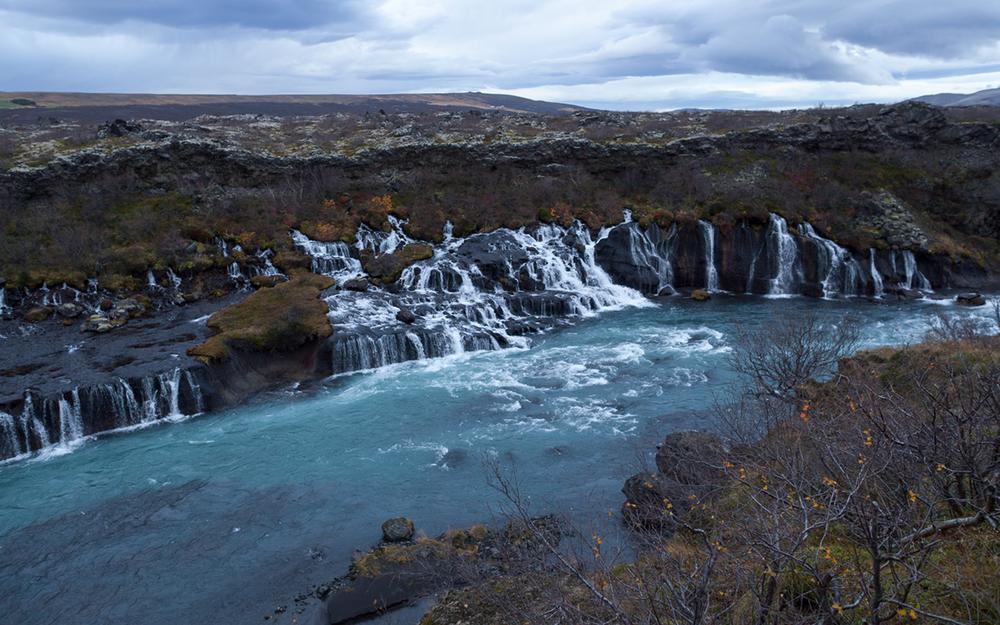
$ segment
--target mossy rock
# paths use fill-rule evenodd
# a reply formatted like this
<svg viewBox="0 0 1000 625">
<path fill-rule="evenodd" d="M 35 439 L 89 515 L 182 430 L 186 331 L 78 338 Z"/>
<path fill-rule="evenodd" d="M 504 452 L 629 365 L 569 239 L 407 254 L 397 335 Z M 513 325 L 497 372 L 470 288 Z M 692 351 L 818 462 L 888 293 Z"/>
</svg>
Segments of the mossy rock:
<svg viewBox="0 0 1000 625">
<path fill-rule="evenodd" d="M 277 352 L 293 350 L 311 341 L 328 337 L 332 332 L 327 316 L 328 308 L 320 298 L 321 291 L 333 285 L 333 280 L 327 277 L 305 272 L 293 275 L 289 280 L 255 292 L 243 300 L 212 315 L 207 324 L 216 334 L 202 344 L 188 349 L 187 354 L 204 362 L 226 360 L 232 350 L 259 352 Z"/>
<path fill-rule="evenodd" d="M 54 311 L 51 307 L 43 306 L 37 306 L 31 308 L 25 312 L 23 316 L 24 320 L 31 323 L 35 323 L 46 320 L 51 317 Z"/>
<path fill-rule="evenodd" d="M 365 270 L 374 281 L 384 284 L 389 284 L 396 281 L 406 267 L 418 261 L 433 257 L 433 249 L 431 245 L 420 243 L 414 243 L 406 245 L 393 253 L 374 256 L 367 255 L 362 258 Z"/>
<path fill-rule="evenodd" d="M 287 273 L 295 269 L 309 269 L 311 265 L 311 259 L 305 255 L 294 251 L 286 250 L 281 250 L 274 255 L 272 262 L 282 272 Z"/>
</svg>

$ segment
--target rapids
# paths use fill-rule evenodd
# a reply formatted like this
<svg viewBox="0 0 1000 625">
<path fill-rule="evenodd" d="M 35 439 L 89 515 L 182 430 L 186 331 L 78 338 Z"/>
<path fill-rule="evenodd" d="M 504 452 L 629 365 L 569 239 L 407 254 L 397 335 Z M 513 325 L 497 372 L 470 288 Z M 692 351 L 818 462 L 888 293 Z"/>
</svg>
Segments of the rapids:
<svg viewBox="0 0 1000 625">
<path fill-rule="evenodd" d="M 376 542 L 384 518 L 407 514 L 426 532 L 492 519 L 494 502 L 479 462 L 483 454 L 494 454 L 515 465 L 534 511 L 567 513 L 579 525 L 614 530 L 622 483 L 667 431 L 711 427 L 713 395 L 737 380 L 724 364 L 735 322 L 750 324 L 813 310 L 832 323 L 848 312 L 863 318 L 867 346 L 920 340 L 931 317 L 942 309 L 970 316 L 988 313 L 930 300 L 898 303 L 718 295 L 705 304 L 677 298 L 650 299 L 645 306 L 609 310 L 531 337 L 531 346 L 478 352 L 449 351 L 443 358 L 409 361 L 366 372 L 336 375 L 317 387 L 286 389 L 267 394 L 250 405 L 92 440 L 68 453 L 56 446 L 30 459 L 0 465 L 0 582 L 3 620 L 20 624 L 134 622 L 154 625 L 178 622 L 253 623 L 306 589 L 342 573 L 353 550 Z M 59 409 L 66 429 L 77 427 L 72 394 Z M 140 391 L 134 395 L 136 423 L 144 416 Z M 156 401 L 171 402 L 167 380 Z"/>
</svg>

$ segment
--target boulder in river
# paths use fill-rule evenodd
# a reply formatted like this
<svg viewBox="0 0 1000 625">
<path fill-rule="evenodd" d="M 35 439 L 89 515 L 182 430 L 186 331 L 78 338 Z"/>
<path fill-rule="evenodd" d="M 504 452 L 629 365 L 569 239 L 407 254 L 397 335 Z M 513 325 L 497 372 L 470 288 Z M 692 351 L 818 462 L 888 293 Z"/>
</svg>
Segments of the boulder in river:
<svg viewBox="0 0 1000 625">
<path fill-rule="evenodd" d="M 956 296 L 955 300 L 956 304 L 971 307 L 982 306 L 986 304 L 985 298 L 979 292 L 971 292 L 967 293 L 963 293 Z"/>
<path fill-rule="evenodd" d="M 342 288 L 346 290 L 361 292 L 367 291 L 369 287 L 369 281 L 365 278 L 354 278 L 347 280 L 342 284 Z"/>
<path fill-rule="evenodd" d="M 706 301 L 711 299 L 711 294 L 707 290 L 703 289 L 695 289 L 691 294 L 691 299 L 695 301 Z"/>
<path fill-rule="evenodd" d="M 407 309 L 400 309 L 395 316 L 396 320 L 406 324 L 413 324 L 416 320 L 416 316 L 411 310 Z"/>
<path fill-rule="evenodd" d="M 383 541 L 387 543 L 393 543 L 406 542 L 412 540 L 414 533 L 414 524 L 410 519 L 403 517 L 396 517 L 388 520 L 383 523 L 381 527 L 383 536 Z"/>
</svg>

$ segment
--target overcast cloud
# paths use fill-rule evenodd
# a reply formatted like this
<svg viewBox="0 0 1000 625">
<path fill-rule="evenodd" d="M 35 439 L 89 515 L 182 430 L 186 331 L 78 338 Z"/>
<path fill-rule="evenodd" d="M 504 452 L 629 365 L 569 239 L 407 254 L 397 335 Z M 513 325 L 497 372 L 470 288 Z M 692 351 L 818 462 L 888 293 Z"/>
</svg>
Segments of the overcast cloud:
<svg viewBox="0 0 1000 625">
<path fill-rule="evenodd" d="M 489 3 L 451 0 L 0 0 L 0 90 L 202 93 L 327 93 L 491 91 L 612 108 L 742 107 L 767 108 L 896 100 L 935 92 L 969 92 L 1000 85 L 1000 2 L 872 0 L 832 3 L 827 0 L 630 0 L 493 0 Z"/>
</svg>

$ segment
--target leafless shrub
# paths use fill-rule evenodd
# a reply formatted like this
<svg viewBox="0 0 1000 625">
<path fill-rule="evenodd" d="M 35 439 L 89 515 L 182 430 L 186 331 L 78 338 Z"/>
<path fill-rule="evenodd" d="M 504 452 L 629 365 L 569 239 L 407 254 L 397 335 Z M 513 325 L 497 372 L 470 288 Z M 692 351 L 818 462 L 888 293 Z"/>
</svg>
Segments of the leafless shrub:
<svg viewBox="0 0 1000 625">
<path fill-rule="evenodd" d="M 962 341 L 989 334 L 992 328 L 989 320 L 974 316 L 940 313 L 929 322 L 929 328 L 925 335 L 925 339 L 931 341 Z M 998 304 L 994 304 L 995 310 Z"/>
<path fill-rule="evenodd" d="M 800 387 L 810 380 L 820 378 L 833 372 L 839 360 L 855 351 L 860 343 L 860 325 L 858 319 L 847 316 L 833 324 L 822 321 L 815 315 L 805 315 L 760 328 L 738 326 L 733 349 L 729 357 L 729 365 L 737 372 L 749 378 L 756 393 L 780 399 L 796 398 Z"/>
</svg>

